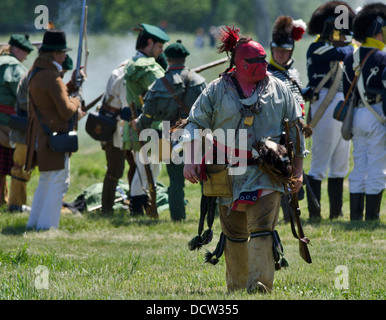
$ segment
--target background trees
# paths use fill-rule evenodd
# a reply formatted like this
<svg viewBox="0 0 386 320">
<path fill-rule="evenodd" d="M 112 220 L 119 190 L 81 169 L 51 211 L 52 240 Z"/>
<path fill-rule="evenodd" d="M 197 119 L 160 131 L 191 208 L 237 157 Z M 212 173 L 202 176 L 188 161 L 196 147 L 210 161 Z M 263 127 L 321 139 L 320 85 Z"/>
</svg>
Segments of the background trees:
<svg viewBox="0 0 386 320">
<path fill-rule="evenodd" d="M 307 22 L 315 9 L 327 0 L 275 0 L 271 1 L 261 0 L 196 0 L 192 1 L 178 0 L 89 0 L 88 28 L 89 32 L 102 33 L 102 32 L 123 33 L 130 32 L 130 28 L 142 22 L 158 25 L 162 21 L 167 22 L 167 29 L 171 32 L 176 31 L 193 33 L 199 28 L 203 28 L 206 33 L 211 25 L 235 25 L 241 28 L 244 33 L 255 34 L 263 45 L 268 45 L 272 26 L 277 16 L 283 14 L 292 15 L 296 20 L 300 18 Z M 25 0 L 21 1 L 0 1 L 0 34 L 19 32 L 36 32 L 34 21 L 37 15 L 33 12 L 37 5 L 45 5 L 49 8 L 50 18 L 60 29 L 66 27 L 71 29 L 72 25 L 76 26 L 80 15 L 81 0 Z M 346 0 L 354 9 L 363 4 L 366 0 Z"/>
</svg>

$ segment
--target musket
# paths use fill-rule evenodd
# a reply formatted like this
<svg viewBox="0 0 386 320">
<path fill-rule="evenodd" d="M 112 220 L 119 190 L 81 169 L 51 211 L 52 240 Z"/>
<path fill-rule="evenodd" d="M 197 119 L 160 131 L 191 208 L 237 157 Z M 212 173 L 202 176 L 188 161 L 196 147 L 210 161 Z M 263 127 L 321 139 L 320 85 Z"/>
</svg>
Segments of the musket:
<svg viewBox="0 0 386 320">
<path fill-rule="evenodd" d="M 158 219 L 158 216 L 156 200 L 156 188 L 155 184 L 149 163 L 145 163 L 147 164 L 144 164 L 146 175 L 149 186 L 150 201 L 150 205 L 146 210 L 146 214 L 153 218 Z M 133 119 L 137 119 L 138 116 L 136 107 L 134 101 L 130 102 L 130 107 L 132 114 Z M 140 152 L 142 153 L 143 159 L 147 159 L 146 151 L 144 149 L 144 142 L 138 139 L 140 146 Z M 136 131 L 139 139 L 140 131 L 140 130 L 137 129 Z"/>
<path fill-rule="evenodd" d="M 299 240 L 299 252 L 301 257 L 308 263 L 313 263 L 308 249 L 308 244 L 310 244 L 310 241 L 304 234 L 300 219 L 301 212 L 299 206 L 297 192 L 291 192 L 291 201 L 289 208 L 291 227 L 292 232 L 294 237 Z M 289 124 L 289 120 L 286 118 L 284 121 L 285 137 L 286 145 L 290 161 L 292 168 L 294 168 L 294 161 L 293 144 L 290 139 Z M 285 201 L 288 201 L 286 196 L 284 197 Z M 296 222 L 296 228 L 294 227 Z"/>
<path fill-rule="evenodd" d="M 38 48 L 42 45 L 42 41 L 30 41 L 32 45 Z M 9 43 L 7 42 L 0 42 L 0 47 L 4 47 L 9 45 Z"/>
<path fill-rule="evenodd" d="M 80 30 L 78 47 L 77 62 L 75 72 L 75 87 L 80 88 L 82 84 L 83 80 L 83 78 L 80 72 L 81 63 L 82 55 L 84 31 L 86 12 L 86 0 L 83 0 L 82 8 L 82 12 L 80 24 Z"/>
<path fill-rule="evenodd" d="M 199 73 L 210 68 L 220 65 L 230 60 L 228 59 L 230 58 L 226 57 L 206 64 L 205 64 L 195 68 L 191 69 L 191 71 L 193 71 L 197 73 Z"/>
<path fill-rule="evenodd" d="M 102 94 L 99 96 L 87 105 L 83 107 L 82 106 L 82 111 L 86 112 L 96 105 L 103 96 L 105 94 Z"/>
<path fill-rule="evenodd" d="M 202 65 L 198 67 L 192 69 L 192 71 L 194 71 L 197 73 L 199 73 L 203 71 L 216 66 L 224 63 L 228 61 L 230 59 L 227 57 L 220 59 L 207 64 Z M 81 109 L 85 112 L 92 108 L 103 96 L 103 94 L 102 94 L 99 96 L 89 104 L 83 108 Z"/>
</svg>

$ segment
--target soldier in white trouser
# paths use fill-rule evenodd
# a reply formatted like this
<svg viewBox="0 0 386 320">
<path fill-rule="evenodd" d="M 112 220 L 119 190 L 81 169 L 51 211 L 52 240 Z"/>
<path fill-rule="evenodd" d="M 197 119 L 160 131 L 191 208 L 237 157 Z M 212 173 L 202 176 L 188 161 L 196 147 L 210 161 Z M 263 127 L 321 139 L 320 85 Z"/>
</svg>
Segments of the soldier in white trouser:
<svg viewBox="0 0 386 320">
<path fill-rule="evenodd" d="M 355 75 L 355 71 L 359 65 L 363 64 L 356 85 L 354 110 L 352 128 L 353 155 L 354 167 L 349 177 L 350 201 L 350 220 L 362 220 L 365 209 L 365 220 L 379 220 L 383 193 L 386 185 L 386 54 L 384 50 L 386 43 L 386 4 L 376 3 L 364 6 L 357 16 L 353 27 L 355 39 L 361 42 L 361 46 L 344 60 L 346 75 L 344 79 L 344 87 L 346 93 Z"/>
<path fill-rule="evenodd" d="M 342 139 L 340 130 L 342 124 L 332 117 L 334 108 L 339 100 L 344 100 L 342 84 L 339 71 L 341 62 L 353 51 L 353 46 L 348 42 L 350 31 L 355 13 L 352 8 L 346 5 L 349 20 L 348 28 L 336 29 L 334 22 L 337 17 L 336 2 L 330 1 L 320 6 L 313 14 L 308 25 L 309 34 L 319 36 L 310 46 L 307 52 L 307 69 L 309 82 L 308 86 L 317 92 L 320 86 L 318 100 L 311 104 L 311 115 L 313 119 L 310 125 L 313 129 L 311 154 L 312 158 L 307 187 L 307 199 L 310 219 L 321 219 L 321 210 L 312 202 L 310 188 L 320 204 L 321 192 L 321 184 L 328 174 L 328 183 L 327 188 L 330 205 L 329 215 L 330 219 L 336 218 L 342 214 L 344 177 L 348 174 L 350 143 Z M 333 97 L 332 102 L 328 98 L 325 102 L 328 106 L 318 121 L 315 115 L 322 102 L 326 98 L 327 92 Z"/>
</svg>

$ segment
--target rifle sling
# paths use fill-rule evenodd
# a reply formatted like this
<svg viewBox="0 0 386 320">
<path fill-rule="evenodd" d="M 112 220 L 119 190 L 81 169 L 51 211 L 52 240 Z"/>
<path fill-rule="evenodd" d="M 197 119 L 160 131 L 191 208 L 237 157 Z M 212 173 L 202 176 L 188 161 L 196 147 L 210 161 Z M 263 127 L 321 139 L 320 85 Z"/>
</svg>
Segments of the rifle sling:
<svg viewBox="0 0 386 320">
<path fill-rule="evenodd" d="M 172 95 L 175 100 L 178 104 L 184 111 L 188 116 L 190 111 L 190 110 L 183 102 L 180 98 L 181 97 L 177 96 L 172 86 L 165 76 L 161 78 L 161 79 L 163 83 L 167 89 Z M 183 93 L 186 93 L 189 87 L 190 83 L 190 74 L 189 72 L 188 79 L 185 83 L 185 92 Z"/>
<path fill-rule="evenodd" d="M 369 52 L 368 53 L 363 60 L 358 71 L 360 71 L 357 73 L 356 71 L 352 82 L 346 94 L 345 99 L 337 116 L 338 117 L 339 117 L 340 111 L 343 110 L 343 106 L 347 103 L 350 95 L 355 85 L 358 78 L 365 63 L 371 54 L 375 52 L 378 49 L 374 49 Z"/>
<path fill-rule="evenodd" d="M 324 99 L 321 103 L 316 111 L 314 116 L 313 116 L 309 125 L 311 128 L 315 128 L 317 124 L 322 117 L 334 98 L 338 90 L 339 85 L 342 77 L 342 67 L 341 67 L 339 62 L 337 62 L 337 64 L 329 71 L 333 70 L 335 74 L 335 77 Z"/>
</svg>

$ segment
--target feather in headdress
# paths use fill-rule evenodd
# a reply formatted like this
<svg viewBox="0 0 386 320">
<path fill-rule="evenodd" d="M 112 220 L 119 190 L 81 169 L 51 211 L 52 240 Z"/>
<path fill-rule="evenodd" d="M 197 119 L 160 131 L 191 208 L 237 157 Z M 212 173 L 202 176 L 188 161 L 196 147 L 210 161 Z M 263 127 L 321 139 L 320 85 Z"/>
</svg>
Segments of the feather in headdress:
<svg viewBox="0 0 386 320">
<path fill-rule="evenodd" d="M 240 39 L 239 35 L 240 29 L 236 28 L 236 30 L 234 26 L 232 28 L 227 26 L 226 25 L 225 29 L 221 29 L 219 37 L 220 42 L 222 43 L 219 48 L 219 53 L 226 52 L 232 52 L 234 49 L 238 40 Z"/>
</svg>

